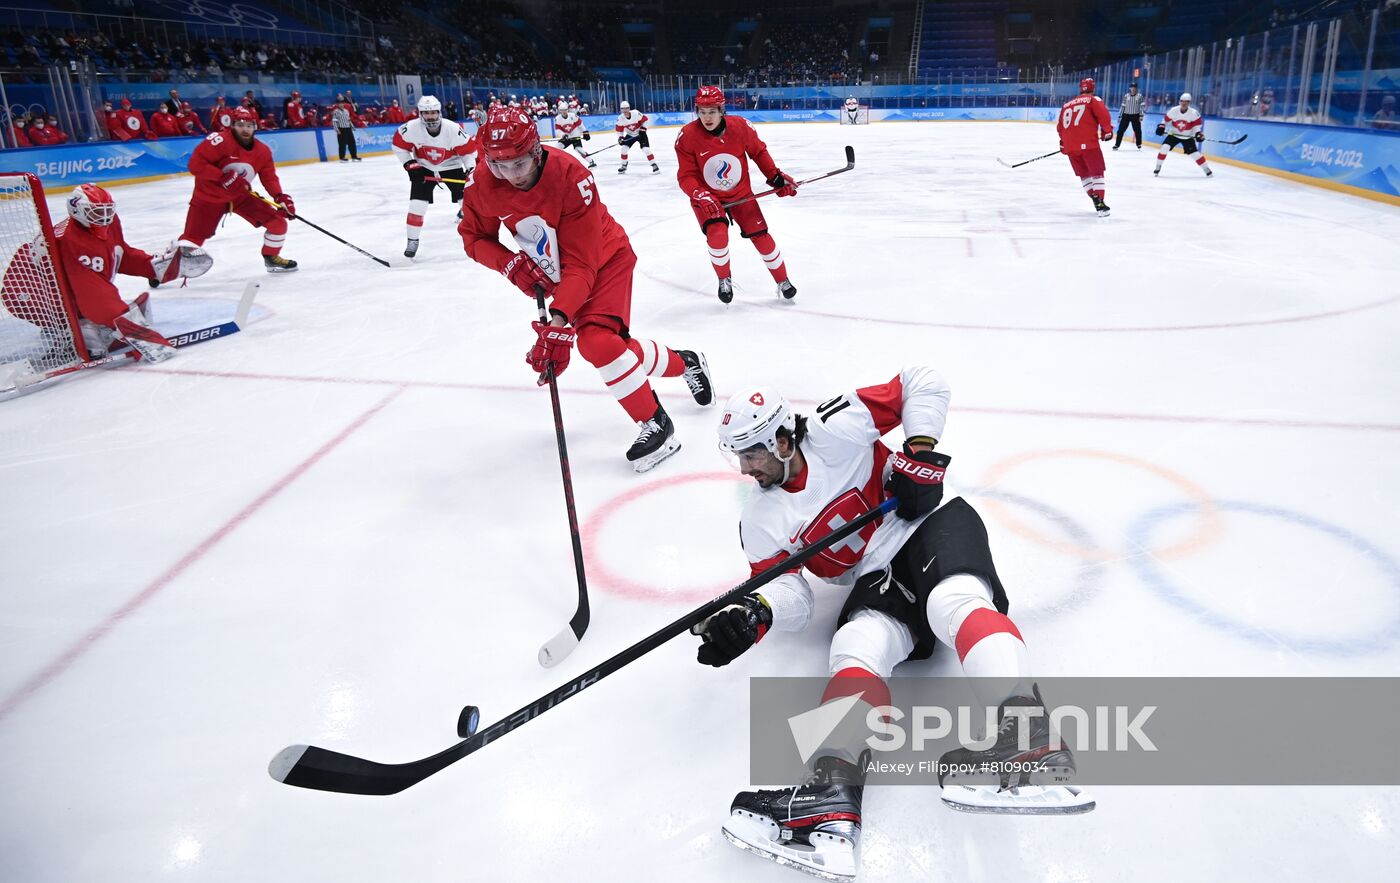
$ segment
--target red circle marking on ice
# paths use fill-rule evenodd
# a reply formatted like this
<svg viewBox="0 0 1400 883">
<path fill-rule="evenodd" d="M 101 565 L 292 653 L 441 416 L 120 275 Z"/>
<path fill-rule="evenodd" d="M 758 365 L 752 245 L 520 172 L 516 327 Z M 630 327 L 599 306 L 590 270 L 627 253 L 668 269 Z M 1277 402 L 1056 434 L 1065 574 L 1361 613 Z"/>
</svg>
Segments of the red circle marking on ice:
<svg viewBox="0 0 1400 883">
<path fill-rule="evenodd" d="M 672 588 L 641 583 L 613 571 L 598 551 L 600 535 L 609 521 L 623 509 L 640 499 L 656 492 L 687 484 L 710 481 L 748 482 L 747 478 L 736 472 L 705 472 L 685 474 L 652 481 L 619 494 L 606 502 L 589 516 L 582 527 L 588 578 L 591 585 L 617 595 L 640 600 L 652 601 L 696 603 L 710 600 L 746 579 L 748 575 L 736 569 L 735 582 L 706 587 Z"/>
</svg>

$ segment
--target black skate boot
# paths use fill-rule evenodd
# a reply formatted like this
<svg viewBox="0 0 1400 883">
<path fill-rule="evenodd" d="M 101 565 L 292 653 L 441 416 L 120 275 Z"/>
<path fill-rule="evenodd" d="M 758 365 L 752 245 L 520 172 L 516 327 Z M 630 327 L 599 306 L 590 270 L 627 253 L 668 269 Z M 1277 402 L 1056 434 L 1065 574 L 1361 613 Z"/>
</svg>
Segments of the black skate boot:
<svg viewBox="0 0 1400 883">
<path fill-rule="evenodd" d="M 419 246 L 419 239 L 408 239 L 404 251 L 404 256 L 410 258 L 416 257 L 415 256 Z"/>
<path fill-rule="evenodd" d="M 942 755 L 939 780 L 944 789 L 942 800 L 952 808 L 968 812 L 1026 814 L 1067 814 L 1088 812 L 1095 807 L 1094 799 L 1077 788 L 1069 787 L 1075 772 L 1074 758 L 1068 746 L 1052 744 L 1047 712 L 1036 685 L 1032 696 L 1011 696 L 999 707 L 1000 719 L 993 746 L 983 750 L 957 748 Z M 1011 713 L 1016 708 L 1034 709 L 1033 716 Z M 1027 749 L 1021 750 L 1023 722 L 1028 731 L 1024 736 Z"/>
<path fill-rule="evenodd" d="M 264 261 L 267 272 L 272 273 L 296 272 L 297 268 L 297 262 L 285 258 L 278 255 L 264 255 Z"/>
<path fill-rule="evenodd" d="M 1099 217 L 1108 217 L 1110 213 L 1110 207 L 1100 198 L 1094 198 L 1094 206 Z"/>
<path fill-rule="evenodd" d="M 856 848 L 860 837 L 862 796 L 864 777 L 859 767 L 836 757 L 817 757 L 813 776 L 806 785 L 787 789 L 739 793 L 732 802 L 730 818 L 723 827 L 724 836 L 736 846 L 778 863 L 830 881 L 854 881 L 857 869 Z"/>
<path fill-rule="evenodd" d="M 627 170 L 628 161 L 623 161 L 617 170 L 619 174 L 625 174 Z"/>
<path fill-rule="evenodd" d="M 658 163 L 652 162 L 651 166 L 653 174 L 659 174 L 661 170 L 660 169 Z"/>
<path fill-rule="evenodd" d="M 732 279 L 728 277 L 719 279 L 718 290 L 718 296 L 720 301 L 726 305 L 732 302 L 734 295 Z"/>
<path fill-rule="evenodd" d="M 707 362 L 703 353 L 686 350 L 677 351 L 684 361 L 686 368 L 683 377 L 695 401 L 702 406 L 709 406 L 713 401 L 713 389 L 711 376 L 709 372 Z"/>
<path fill-rule="evenodd" d="M 626 455 L 636 472 L 642 473 L 650 470 L 663 460 L 675 453 L 680 447 L 680 443 L 675 437 L 674 425 L 658 401 L 654 415 L 649 420 L 638 422 L 639 434 Z"/>
<path fill-rule="evenodd" d="M 785 280 L 779 284 L 777 293 L 786 300 L 792 300 L 797 295 L 797 289 L 789 280 Z"/>
</svg>

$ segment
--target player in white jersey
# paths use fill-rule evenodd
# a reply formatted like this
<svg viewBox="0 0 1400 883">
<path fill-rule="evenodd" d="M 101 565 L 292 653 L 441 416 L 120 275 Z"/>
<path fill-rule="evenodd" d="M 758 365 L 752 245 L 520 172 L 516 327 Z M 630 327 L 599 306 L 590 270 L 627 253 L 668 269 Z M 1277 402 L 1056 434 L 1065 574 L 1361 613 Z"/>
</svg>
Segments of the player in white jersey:
<svg viewBox="0 0 1400 883">
<path fill-rule="evenodd" d="M 858 120 L 860 106 L 857 100 L 854 96 L 849 96 L 846 100 L 844 106 L 844 111 L 846 114 L 849 122 L 855 124 Z"/>
<path fill-rule="evenodd" d="M 1154 176 L 1159 174 L 1163 163 L 1170 151 L 1179 144 L 1188 156 L 1198 151 L 1198 145 L 1205 140 L 1202 114 L 1191 105 L 1192 97 L 1189 93 L 1182 93 L 1179 99 L 1180 104 L 1169 109 L 1165 115 L 1163 122 L 1157 125 L 1156 135 L 1165 137 L 1157 155 Z M 1206 160 L 1204 152 L 1196 157 L 1196 164 L 1203 169 L 1206 176 L 1212 176 L 1213 172 Z"/>
<path fill-rule="evenodd" d="M 404 255 L 411 258 L 416 255 L 425 214 L 439 184 L 446 184 L 454 204 L 461 202 L 465 184 L 475 164 L 476 142 L 466 134 L 459 123 L 443 119 L 440 101 L 433 96 L 425 95 L 417 102 L 418 117 L 406 122 L 397 129 L 391 143 L 394 153 L 408 174 L 411 182 L 409 208 L 407 218 L 407 242 Z"/>
<path fill-rule="evenodd" d="M 647 115 L 632 108 L 629 102 L 624 100 L 620 102 L 618 115 L 615 128 L 618 133 L 618 142 L 622 149 L 618 174 L 625 174 L 628 166 L 628 147 L 639 142 L 646 152 L 647 159 L 651 164 L 653 174 L 658 174 L 660 170 L 649 143 L 649 138 L 645 125 L 649 119 Z"/>
<path fill-rule="evenodd" d="M 740 528 L 742 546 L 755 575 L 877 507 L 891 494 L 899 499 L 895 511 L 807 561 L 805 571 L 849 592 L 830 645 L 829 681 L 821 702 L 855 703 L 841 719 L 858 723 L 837 728 L 812 755 L 812 783 L 779 791 L 740 792 L 723 831 L 736 846 L 835 881 L 855 877 L 855 847 L 860 835 L 866 721 L 871 710 L 891 704 L 886 680 L 901 661 L 927 659 L 939 644 L 955 651 L 979 701 L 1001 712 L 994 744 L 984 751 L 956 748 L 941 759 L 962 769 L 1037 769 L 1035 775 L 1012 774 L 1007 783 L 970 774 L 941 776 L 945 802 L 954 808 L 987 812 L 1085 812 L 1094 802 L 1081 792 L 1055 785 L 1056 800 L 1022 786 L 1067 781 L 1075 765 L 1069 750 L 1050 750 L 1044 705 L 1031 677 L 1026 648 L 1015 624 L 1007 617 L 1008 599 L 996 572 L 982 519 L 962 497 L 940 505 L 949 457 L 934 450 L 943 433 L 951 391 L 942 375 L 929 368 L 912 366 L 885 384 L 847 391 L 819 405 L 809 418 L 797 414 L 773 388 L 746 388 L 729 399 L 718 428 L 721 449 L 737 456 L 739 469 L 760 485 L 744 505 Z M 787 572 L 691 629 L 702 638 L 697 657 L 705 665 L 725 666 L 761 640 L 768 630 L 800 631 L 814 614 L 813 590 L 802 570 Z M 880 438 L 901 425 L 906 436 L 901 452 L 892 452 Z"/>
<path fill-rule="evenodd" d="M 558 146 L 565 149 L 572 148 L 578 153 L 581 158 L 587 160 L 588 168 L 596 168 L 596 162 L 589 157 L 589 153 L 583 149 L 583 143 L 591 137 L 579 116 L 573 111 L 569 109 L 566 103 L 560 102 L 559 111 L 554 119 L 555 129 L 559 139 Z"/>
</svg>

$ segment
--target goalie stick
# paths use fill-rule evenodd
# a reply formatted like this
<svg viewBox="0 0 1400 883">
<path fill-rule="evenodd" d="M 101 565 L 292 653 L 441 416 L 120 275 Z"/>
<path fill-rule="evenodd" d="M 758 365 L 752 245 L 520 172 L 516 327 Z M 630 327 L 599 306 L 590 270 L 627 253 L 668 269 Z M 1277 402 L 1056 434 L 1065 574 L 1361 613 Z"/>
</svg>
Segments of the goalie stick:
<svg viewBox="0 0 1400 883">
<path fill-rule="evenodd" d="M 998 162 L 1009 168 L 1014 168 L 1047 158 L 1058 155 L 1062 152 L 1058 150 L 1037 157 L 1013 164 L 1007 162 L 999 157 L 997 159 Z"/>
<path fill-rule="evenodd" d="M 291 745 L 277 754 L 269 764 L 269 774 L 278 781 L 293 786 L 324 791 L 370 795 L 395 794 L 427 778 L 512 731 L 685 632 L 720 609 L 790 571 L 892 511 L 899 501 L 893 496 L 880 505 L 673 622 L 561 686 L 457 744 L 427 758 L 400 764 L 385 764 L 308 745 Z M 459 722 L 459 732 L 466 732 L 475 724 L 475 706 L 467 706 L 462 715 L 473 719 Z"/>
<path fill-rule="evenodd" d="M 578 646 L 590 622 L 590 611 L 580 533 L 576 512 L 558 388 L 553 363 L 550 363 L 543 376 L 549 386 L 567 515 L 577 578 L 578 596 L 576 611 L 567 626 L 542 646 L 538 653 L 538 660 L 541 666 L 548 668 L 558 664 Z M 550 323 L 542 286 L 536 285 L 535 294 L 540 323 Z"/>
<path fill-rule="evenodd" d="M 845 152 L 847 162 L 845 166 L 804 180 L 794 182 L 794 186 L 800 186 L 853 170 L 855 166 L 855 154 L 852 146 L 846 145 Z M 780 188 L 772 188 L 731 202 L 723 203 L 723 208 L 727 210 L 751 201 L 776 193 Z"/>
</svg>

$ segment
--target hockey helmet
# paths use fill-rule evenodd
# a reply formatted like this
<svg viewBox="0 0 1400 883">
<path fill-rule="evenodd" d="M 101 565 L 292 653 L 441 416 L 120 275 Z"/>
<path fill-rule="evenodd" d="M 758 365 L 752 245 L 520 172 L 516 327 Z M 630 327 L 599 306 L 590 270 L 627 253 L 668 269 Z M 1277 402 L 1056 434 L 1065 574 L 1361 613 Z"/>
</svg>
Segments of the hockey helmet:
<svg viewBox="0 0 1400 883">
<path fill-rule="evenodd" d="M 246 122 L 256 126 L 258 120 L 254 111 L 251 107 L 240 105 L 239 107 L 232 109 L 229 115 L 231 119 L 231 125 L 235 125 L 240 122 Z"/>
<path fill-rule="evenodd" d="M 1184 92 L 1179 96 L 1179 101 L 1184 104 L 1188 103 L 1192 101 L 1192 95 L 1188 92 Z"/>
<path fill-rule="evenodd" d="M 430 95 L 423 95 L 417 103 L 417 109 L 421 117 L 424 113 L 435 112 L 441 115 L 442 109 L 441 102 L 434 96 Z"/>
<path fill-rule="evenodd" d="M 727 401 L 717 429 L 720 449 L 724 452 L 737 455 L 760 446 L 778 457 L 777 437 L 779 429 L 786 429 L 789 434 L 796 433 L 796 415 L 785 397 L 771 387 L 754 387 L 737 392 Z"/>
<path fill-rule="evenodd" d="M 718 86 L 707 85 L 698 87 L 695 97 L 695 103 L 697 107 L 718 107 L 724 109 L 726 102 L 724 91 Z"/>
<path fill-rule="evenodd" d="M 489 168 L 496 177 L 504 180 L 523 177 L 541 156 L 542 150 L 535 122 L 528 114 L 518 109 L 496 107 L 491 110 L 484 125 L 484 139 L 481 147 Z"/>
<path fill-rule="evenodd" d="M 1093 94 L 1095 90 L 1096 86 L 1095 80 L 1089 76 L 1081 80 L 1080 84 L 1080 94 Z"/>
<path fill-rule="evenodd" d="M 86 183 L 74 188 L 67 201 L 69 216 L 83 227 L 90 229 L 101 238 L 107 239 L 108 229 L 116 217 L 115 203 L 109 192 L 96 184 Z"/>
<path fill-rule="evenodd" d="M 187 101 L 182 101 L 179 108 L 181 112 L 186 113 L 190 112 L 192 109 L 192 105 Z"/>
<path fill-rule="evenodd" d="M 122 97 L 120 104 L 123 110 L 130 110 L 132 107 L 132 103 L 128 97 Z"/>
<path fill-rule="evenodd" d="M 297 90 L 291 90 L 290 97 L 294 99 L 298 99 L 301 97 L 301 93 Z"/>
<path fill-rule="evenodd" d="M 627 111 L 631 109 L 630 103 L 626 100 L 622 100 L 619 105 L 620 111 Z"/>
</svg>

